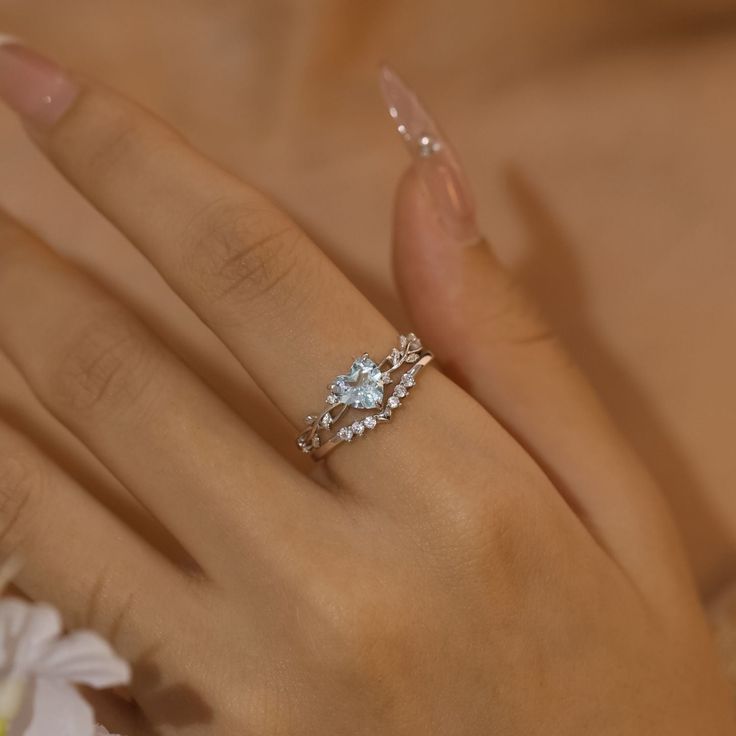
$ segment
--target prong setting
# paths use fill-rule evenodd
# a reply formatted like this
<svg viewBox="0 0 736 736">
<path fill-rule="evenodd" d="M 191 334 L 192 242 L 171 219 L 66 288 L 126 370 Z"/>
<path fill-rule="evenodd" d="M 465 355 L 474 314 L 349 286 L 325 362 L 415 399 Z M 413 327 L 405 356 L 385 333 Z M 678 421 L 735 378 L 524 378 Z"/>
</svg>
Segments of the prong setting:
<svg viewBox="0 0 736 736">
<path fill-rule="evenodd" d="M 326 407 L 320 415 L 309 414 L 305 419 L 306 427 L 297 439 L 297 445 L 301 450 L 315 459 L 320 459 L 341 443 L 349 443 L 372 432 L 381 424 L 390 421 L 394 412 L 401 407 L 415 385 L 417 373 L 432 360 L 432 354 L 424 349 L 420 340 L 414 333 L 398 337 L 398 343 L 380 363 L 374 363 L 367 352 L 354 359 L 349 373 L 339 376 L 329 384 L 325 401 Z M 368 410 L 372 413 L 339 426 L 342 415 L 357 410 Z M 389 385 L 394 385 L 389 396 L 384 395 Z M 407 368 L 402 374 L 400 368 Z M 324 436 L 329 431 L 331 436 Z"/>
</svg>

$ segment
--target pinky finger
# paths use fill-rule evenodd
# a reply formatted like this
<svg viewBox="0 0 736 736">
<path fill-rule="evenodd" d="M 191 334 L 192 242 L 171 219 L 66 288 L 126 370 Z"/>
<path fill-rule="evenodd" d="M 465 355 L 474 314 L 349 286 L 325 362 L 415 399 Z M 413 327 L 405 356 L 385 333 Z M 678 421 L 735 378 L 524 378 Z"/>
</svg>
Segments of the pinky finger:
<svg viewBox="0 0 736 736">
<path fill-rule="evenodd" d="M 49 602 L 60 610 L 68 627 L 93 628 L 109 639 L 123 657 L 134 660 L 156 645 L 165 629 L 160 602 L 164 598 L 176 609 L 186 604 L 187 592 L 186 578 L 96 501 L 27 439 L 6 425 L 0 423 L 0 557 L 18 556 L 24 563 L 15 581 L 21 592 L 33 599 Z"/>
</svg>

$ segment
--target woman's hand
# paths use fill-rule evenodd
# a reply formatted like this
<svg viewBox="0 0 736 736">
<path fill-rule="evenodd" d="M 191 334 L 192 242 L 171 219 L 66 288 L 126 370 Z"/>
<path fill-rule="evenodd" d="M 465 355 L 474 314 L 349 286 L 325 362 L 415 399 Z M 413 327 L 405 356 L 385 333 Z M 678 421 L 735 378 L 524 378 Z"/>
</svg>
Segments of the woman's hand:
<svg viewBox="0 0 736 736">
<path fill-rule="evenodd" d="M 400 189 L 397 213 L 398 273 L 416 320 L 442 360 L 479 400 L 434 370 L 426 370 L 393 422 L 331 455 L 312 478 L 287 463 L 124 306 L 6 217 L 0 235 L 0 343 L 44 405 L 85 444 L 169 531 L 196 564 L 196 571 L 157 552 L 9 425 L 0 428 L 1 552 L 19 551 L 28 562 L 18 582 L 26 594 L 58 604 L 71 623 L 93 625 L 137 666 L 132 698 L 106 700 L 109 725 L 129 734 L 536 734 L 727 734 L 734 720 L 676 538 L 658 494 L 563 353 L 483 246 L 461 247 L 422 183 L 455 161 L 442 155 L 416 163 Z M 235 180 L 191 150 L 173 131 L 107 90 L 72 79 L 19 46 L 0 47 L 0 94 L 23 116 L 31 136 L 68 179 L 130 238 L 229 349 L 296 428 L 322 398 L 321 389 L 359 351 L 380 357 L 395 342 L 396 332 L 284 213 L 256 190 Z"/>
</svg>

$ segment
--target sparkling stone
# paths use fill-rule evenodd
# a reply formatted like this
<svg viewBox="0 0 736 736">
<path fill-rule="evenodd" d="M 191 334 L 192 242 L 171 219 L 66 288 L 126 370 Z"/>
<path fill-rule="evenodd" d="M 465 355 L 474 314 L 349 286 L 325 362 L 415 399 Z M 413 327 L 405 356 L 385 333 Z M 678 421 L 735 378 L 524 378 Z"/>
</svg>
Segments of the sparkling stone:
<svg viewBox="0 0 736 736">
<path fill-rule="evenodd" d="M 406 348 L 409 342 L 409 338 L 407 336 L 401 335 L 399 339 L 400 347 L 403 351 Z"/>
<path fill-rule="evenodd" d="M 416 353 L 411 353 L 406 357 L 406 361 L 410 363 L 414 363 L 415 362 L 419 359 L 419 355 Z"/>
<path fill-rule="evenodd" d="M 306 424 L 311 424 L 315 421 L 316 417 L 312 415 L 307 415 L 304 420 Z"/>
<path fill-rule="evenodd" d="M 333 421 L 332 417 L 329 413 L 325 413 L 322 417 L 320 421 L 320 425 L 325 428 L 330 427 Z"/>
<path fill-rule="evenodd" d="M 393 366 L 396 366 L 400 364 L 402 356 L 402 354 L 397 348 L 393 348 L 390 355 L 390 360 Z"/>
<path fill-rule="evenodd" d="M 412 350 L 417 350 L 421 349 L 421 342 L 417 336 L 413 333 L 410 333 L 407 337 L 409 344 L 409 348 Z"/>
<path fill-rule="evenodd" d="M 355 408 L 364 409 L 372 409 L 380 406 L 383 400 L 383 387 L 382 374 L 375 362 L 365 354 L 353 362 L 349 374 L 338 376 L 335 381 L 335 390 L 336 402 L 342 403 Z"/>
<path fill-rule="evenodd" d="M 408 393 L 406 387 L 402 385 L 398 385 L 394 390 L 394 395 L 400 398 L 404 398 L 407 394 Z"/>
<path fill-rule="evenodd" d="M 392 379 L 390 373 L 388 372 L 384 372 L 381 377 L 382 383 L 384 384 L 388 384 L 392 383 Z"/>
<path fill-rule="evenodd" d="M 438 152 L 442 148 L 441 143 L 429 135 L 423 134 L 418 138 L 417 142 L 418 152 L 421 157 L 426 158 Z"/>
<path fill-rule="evenodd" d="M 397 408 L 400 404 L 400 400 L 396 396 L 392 396 L 387 400 L 387 404 L 388 408 L 393 409 Z"/>
<path fill-rule="evenodd" d="M 360 436 L 364 433 L 365 427 L 362 422 L 356 421 L 351 425 L 351 429 L 354 435 Z"/>
<path fill-rule="evenodd" d="M 411 387 L 415 385 L 415 379 L 413 373 L 408 372 L 402 376 L 401 381 L 402 384 L 407 387 Z"/>
<path fill-rule="evenodd" d="M 352 440 L 353 436 L 353 430 L 349 427 L 343 427 L 338 431 L 337 435 L 340 439 L 348 442 Z"/>
<path fill-rule="evenodd" d="M 326 398 L 326 403 L 329 404 L 333 405 L 338 403 L 339 399 L 338 398 L 334 393 L 330 393 Z"/>
<path fill-rule="evenodd" d="M 376 424 L 377 424 L 377 420 L 375 416 L 368 416 L 363 420 L 363 424 L 365 428 L 370 430 L 375 428 Z"/>
</svg>

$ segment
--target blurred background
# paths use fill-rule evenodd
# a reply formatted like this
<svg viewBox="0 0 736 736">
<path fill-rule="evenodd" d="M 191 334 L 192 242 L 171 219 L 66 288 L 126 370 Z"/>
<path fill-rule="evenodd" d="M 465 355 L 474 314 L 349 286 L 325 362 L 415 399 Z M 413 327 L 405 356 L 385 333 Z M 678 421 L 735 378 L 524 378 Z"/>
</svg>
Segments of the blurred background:
<svg viewBox="0 0 736 736">
<path fill-rule="evenodd" d="M 478 197 L 481 222 L 498 253 L 533 292 L 599 390 L 619 425 L 639 450 L 671 501 L 705 597 L 736 574 L 736 149 L 736 5 L 725 0 L 371 0 L 0 0 L 0 32 L 14 35 L 81 72 L 100 79 L 155 110 L 213 158 L 282 202 L 379 307 L 401 327 L 406 323 L 391 278 L 390 225 L 393 189 L 407 160 L 376 92 L 376 65 L 387 59 L 418 89 L 463 156 Z M 28 145 L 16 120 L 0 110 L 0 205 L 33 227 L 54 246 L 102 279 L 156 327 L 171 331 L 173 346 L 247 413 L 269 411 L 262 399 L 243 388 L 233 361 L 125 241 L 68 187 Z M 0 359 L 0 409 L 94 485 L 123 493 L 37 404 L 9 365 Z"/>
</svg>

